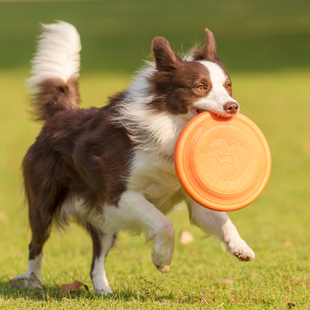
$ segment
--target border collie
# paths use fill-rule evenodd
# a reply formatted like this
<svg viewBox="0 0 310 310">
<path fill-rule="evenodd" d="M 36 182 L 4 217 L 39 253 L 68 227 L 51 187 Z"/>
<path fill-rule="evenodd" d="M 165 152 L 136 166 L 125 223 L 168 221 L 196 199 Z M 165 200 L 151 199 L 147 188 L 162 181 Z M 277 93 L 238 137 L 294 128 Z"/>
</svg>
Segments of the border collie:
<svg viewBox="0 0 310 310">
<path fill-rule="evenodd" d="M 23 280 L 26 288 L 43 287 L 41 276 L 42 249 L 50 234 L 53 219 L 61 226 L 73 221 L 78 222 L 89 232 L 93 243 L 93 256 L 90 274 L 95 292 L 101 294 L 112 293 L 105 272 L 105 259 L 115 240 L 117 232 L 121 230 L 133 233 L 143 232 L 147 241 L 153 241 L 152 259 L 156 268 L 163 273 L 168 272 L 174 249 L 175 232 L 171 222 L 165 215 L 182 199 L 187 202 L 190 221 L 208 233 L 212 233 L 227 246 L 228 251 L 244 262 L 254 259 L 254 253 L 240 236 L 236 228 L 225 213 L 213 211 L 199 205 L 184 193 L 176 175 L 173 161 L 175 145 L 180 133 L 188 121 L 201 112 L 208 111 L 224 117 L 231 117 L 239 113 L 239 104 L 232 98 L 231 79 L 216 53 L 216 43 L 212 32 L 206 28 L 206 42 L 202 50 L 192 52 L 183 60 L 171 48 L 169 43 L 164 37 L 156 37 L 152 42 L 154 62 L 149 62 L 134 78 L 128 89 L 109 99 L 109 104 L 101 108 L 80 109 L 78 105 L 80 100 L 78 86 L 81 47 L 79 35 L 74 26 L 64 22 L 49 25 L 45 25 L 33 61 L 29 86 L 34 89 L 33 105 L 36 118 L 45 122 L 40 134 L 25 156 L 23 163 L 24 184 L 29 208 L 29 218 L 32 235 L 29 251 L 28 269 L 26 273 L 15 277 L 12 281 Z"/>
</svg>

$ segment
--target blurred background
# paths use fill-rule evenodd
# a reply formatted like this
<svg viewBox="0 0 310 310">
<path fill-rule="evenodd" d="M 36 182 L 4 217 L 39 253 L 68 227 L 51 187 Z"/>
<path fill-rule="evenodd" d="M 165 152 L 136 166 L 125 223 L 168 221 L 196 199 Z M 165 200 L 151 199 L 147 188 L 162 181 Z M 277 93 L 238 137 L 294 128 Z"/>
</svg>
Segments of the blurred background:
<svg viewBox="0 0 310 310">
<path fill-rule="evenodd" d="M 56 20 L 63 20 L 75 25 L 80 33 L 82 43 L 80 88 L 81 86 L 82 107 L 105 105 L 108 96 L 127 87 L 132 74 L 143 65 L 143 60 L 148 59 L 152 40 L 155 36 L 162 36 L 168 39 L 173 49 L 181 54 L 188 51 L 195 44 L 203 44 L 205 39 L 204 28 L 208 28 L 214 33 L 218 48 L 218 54 L 231 76 L 233 83 L 233 95 L 241 105 L 241 112 L 250 117 L 263 131 L 270 145 L 273 161 L 273 168 L 270 182 L 261 197 L 247 208 L 230 214 L 241 234 L 253 248 L 259 260 L 268 253 L 272 257 L 286 257 L 283 251 L 289 251 L 287 259 L 296 261 L 299 267 L 306 270 L 309 266 L 310 214 L 310 98 L 310 2 L 306 0 L 210 0 L 206 1 L 168 0 L 124 0 L 86 1 L 0 1 L 0 254 L 0 266 L 6 264 L 10 266 L 2 276 L 5 280 L 15 275 L 16 270 L 25 272 L 27 257 L 27 245 L 30 239 L 27 217 L 27 211 L 23 202 L 22 182 L 20 166 L 24 154 L 39 132 L 41 124 L 32 122 L 27 110 L 28 92 L 25 81 L 29 75 L 30 61 L 36 46 L 36 38 L 40 32 L 39 23 L 51 23 Z M 180 210 L 171 216 L 178 232 L 186 227 L 199 239 L 203 234 L 188 224 L 186 210 Z M 65 238 L 62 252 L 75 257 L 74 250 L 68 254 L 67 245 L 76 243 L 82 252 L 89 250 L 90 242 L 83 248 L 84 237 L 73 229 L 79 240 L 74 239 L 72 234 Z M 57 256 L 58 250 L 51 246 L 46 250 Z M 175 256 L 181 255 L 184 248 L 177 248 Z M 124 244 L 135 241 L 123 236 Z M 54 269 L 47 262 L 46 268 Z M 211 247 L 210 252 L 218 251 Z M 148 250 L 143 255 L 149 256 Z"/>
<path fill-rule="evenodd" d="M 104 1 L 9 1 L 1 2 L 1 54 L 0 69 L 27 68 L 31 56 L 35 48 L 34 41 L 38 33 L 38 23 L 50 23 L 56 20 L 64 20 L 75 25 L 81 34 L 83 46 L 82 57 L 82 73 L 91 72 L 105 73 L 109 71 L 130 74 L 141 64 L 141 60 L 150 54 L 150 41 L 156 36 L 163 36 L 169 39 L 173 48 L 178 51 L 187 51 L 195 42 L 204 42 L 204 28 L 208 27 L 213 31 L 217 40 L 219 54 L 231 72 L 261 72 L 278 70 L 282 71 L 294 68 L 305 68 L 309 66 L 309 1 L 303 0 L 292 1 L 288 0 L 256 1 L 235 0 L 213 1 L 171 1 L 108 0 Z"/>
</svg>

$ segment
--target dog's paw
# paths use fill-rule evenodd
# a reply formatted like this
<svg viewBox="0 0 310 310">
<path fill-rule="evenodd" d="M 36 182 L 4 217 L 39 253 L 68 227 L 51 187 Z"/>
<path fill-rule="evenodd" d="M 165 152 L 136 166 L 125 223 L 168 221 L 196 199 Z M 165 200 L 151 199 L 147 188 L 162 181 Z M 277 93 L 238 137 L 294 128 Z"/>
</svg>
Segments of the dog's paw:
<svg viewBox="0 0 310 310">
<path fill-rule="evenodd" d="M 241 261 L 250 261 L 255 258 L 255 255 L 252 249 L 247 245 L 245 241 L 241 239 L 237 242 L 229 242 L 227 245 L 227 247 L 230 253 L 231 253 L 235 256 Z"/>
<path fill-rule="evenodd" d="M 113 294 L 113 291 L 108 287 L 104 287 L 106 288 L 95 288 L 95 290 L 96 294 L 101 295 L 107 296 L 109 294 Z"/>
<path fill-rule="evenodd" d="M 154 264 L 157 269 L 162 273 L 167 273 L 169 271 L 170 267 L 170 265 L 160 266 L 161 265 L 156 265 Z"/>
<path fill-rule="evenodd" d="M 169 271 L 170 267 L 170 259 L 168 264 L 167 262 L 167 258 L 166 260 L 162 257 L 158 256 L 153 253 L 152 258 L 154 265 L 161 273 L 167 273 Z"/>
<path fill-rule="evenodd" d="M 39 280 L 33 271 L 30 275 L 27 273 L 14 277 L 16 278 L 11 279 L 9 283 L 10 287 L 15 288 L 25 288 L 32 289 L 36 288 L 39 289 L 43 289 L 44 287 L 40 279 Z"/>
<path fill-rule="evenodd" d="M 104 276 L 98 272 L 92 275 L 92 280 L 94 289 L 96 293 L 96 294 L 103 295 L 105 296 L 109 294 L 113 294 L 113 293 L 109 286 L 108 281 L 105 276 Z"/>
</svg>

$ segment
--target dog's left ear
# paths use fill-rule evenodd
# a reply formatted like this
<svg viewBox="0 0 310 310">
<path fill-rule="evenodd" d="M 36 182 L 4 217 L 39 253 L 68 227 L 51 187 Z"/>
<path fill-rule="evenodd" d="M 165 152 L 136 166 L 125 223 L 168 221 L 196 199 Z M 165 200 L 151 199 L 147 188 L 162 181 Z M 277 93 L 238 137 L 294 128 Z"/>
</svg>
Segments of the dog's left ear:
<svg viewBox="0 0 310 310">
<path fill-rule="evenodd" d="M 207 28 L 205 29 L 206 35 L 206 41 L 202 51 L 195 51 L 193 54 L 194 61 L 195 60 L 214 60 L 218 58 L 218 57 L 216 54 L 216 42 L 213 33 Z"/>
<path fill-rule="evenodd" d="M 152 42 L 152 45 L 153 55 L 155 59 L 156 65 L 156 69 L 159 71 L 163 71 L 170 72 L 176 69 L 178 66 L 182 61 L 171 48 L 170 44 L 169 43 L 165 38 L 161 37 L 155 37 Z"/>
</svg>

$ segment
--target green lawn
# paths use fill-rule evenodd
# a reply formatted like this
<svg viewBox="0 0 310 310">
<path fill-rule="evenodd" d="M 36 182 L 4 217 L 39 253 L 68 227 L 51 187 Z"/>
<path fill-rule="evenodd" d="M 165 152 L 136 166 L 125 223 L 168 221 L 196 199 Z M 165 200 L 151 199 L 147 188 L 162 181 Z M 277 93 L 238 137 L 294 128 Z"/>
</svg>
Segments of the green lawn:
<svg viewBox="0 0 310 310">
<path fill-rule="evenodd" d="M 310 75 L 310 3 L 302 0 L 290 6 L 291 1 L 259 1 L 255 4 L 246 0 L 226 1 L 123 1 L 33 2 L 0 2 L 0 255 L 0 309 L 7 309 L 193 309 L 310 309 L 310 232 L 309 228 L 310 216 L 310 121 L 309 87 Z M 151 244 L 144 245 L 143 237 L 120 234 L 116 245 L 107 258 L 106 270 L 110 285 L 115 294 L 108 297 L 95 296 L 89 275 L 92 253 L 90 236 L 73 224 L 66 233 L 55 230 L 45 248 L 42 275 L 46 288 L 42 291 L 9 288 L 9 279 L 26 271 L 30 233 L 27 220 L 27 210 L 24 204 L 20 166 L 24 154 L 39 132 L 41 125 L 30 120 L 26 105 L 28 94 L 24 81 L 28 77 L 29 61 L 35 47 L 34 41 L 38 31 L 38 21 L 47 23 L 60 19 L 74 23 L 81 34 L 83 47 L 80 85 L 83 107 L 104 105 L 108 96 L 125 88 L 130 83 L 130 76 L 150 53 L 150 44 L 153 37 L 159 35 L 167 37 L 176 51 L 186 50 L 196 41 L 204 41 L 204 27 L 209 27 L 217 37 L 219 55 L 231 74 L 234 96 L 241 104 L 241 111 L 252 119 L 263 131 L 270 145 L 273 161 L 273 168 L 269 184 L 263 194 L 249 207 L 229 214 L 241 235 L 255 251 L 256 259 L 249 263 L 241 263 L 223 251 L 220 243 L 212 238 L 205 239 L 202 232 L 189 224 L 186 209 L 178 209 L 170 216 L 176 229 L 176 245 L 170 272 L 164 275 L 158 273 L 151 261 Z M 70 295 L 61 295 L 60 286 L 76 279 L 90 286 L 89 294 L 83 289 Z M 195 237 L 195 241 L 187 245 L 178 244 L 178 233 L 187 228 Z M 232 285 L 218 279 L 234 280 Z"/>
</svg>

